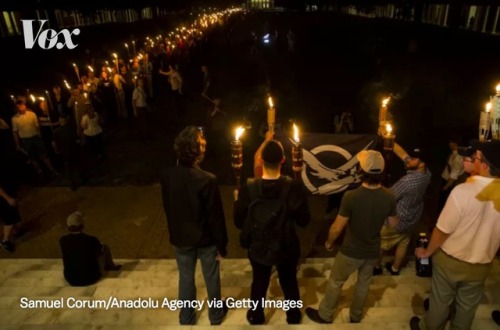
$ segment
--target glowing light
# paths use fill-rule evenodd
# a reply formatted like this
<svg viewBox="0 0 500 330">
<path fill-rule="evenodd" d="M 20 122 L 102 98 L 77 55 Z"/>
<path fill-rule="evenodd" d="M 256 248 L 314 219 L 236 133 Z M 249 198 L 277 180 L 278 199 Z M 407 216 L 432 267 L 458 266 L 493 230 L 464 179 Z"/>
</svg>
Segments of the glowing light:
<svg viewBox="0 0 500 330">
<path fill-rule="evenodd" d="M 238 141 L 240 137 L 241 137 L 245 130 L 245 128 L 241 126 L 239 127 L 235 130 L 235 140 Z"/>
</svg>

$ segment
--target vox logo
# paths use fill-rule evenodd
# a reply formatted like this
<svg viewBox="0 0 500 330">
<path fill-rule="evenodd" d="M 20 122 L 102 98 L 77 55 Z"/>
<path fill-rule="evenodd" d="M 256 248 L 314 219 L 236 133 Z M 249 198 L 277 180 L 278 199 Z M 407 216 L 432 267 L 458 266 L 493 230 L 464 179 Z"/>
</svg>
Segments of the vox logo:
<svg viewBox="0 0 500 330">
<path fill-rule="evenodd" d="M 64 29 L 58 32 L 53 29 L 43 29 L 43 27 L 48 20 L 21 20 L 23 28 L 25 47 L 27 49 L 33 49 L 36 42 L 40 48 L 48 50 L 54 48 L 61 49 L 65 47 L 72 49 L 76 48 L 79 45 L 73 43 L 72 36 L 80 34 L 80 29 L 75 29 L 71 31 Z M 34 33 L 33 22 L 39 22 L 39 27 L 36 36 Z M 60 37 L 62 37 L 62 41 Z"/>
</svg>

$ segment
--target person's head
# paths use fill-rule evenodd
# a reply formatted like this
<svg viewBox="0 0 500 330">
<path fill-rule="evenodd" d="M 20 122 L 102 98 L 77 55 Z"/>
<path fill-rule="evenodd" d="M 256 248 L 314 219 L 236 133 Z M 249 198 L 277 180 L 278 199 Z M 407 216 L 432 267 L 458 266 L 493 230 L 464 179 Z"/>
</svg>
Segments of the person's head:
<svg viewBox="0 0 500 330">
<path fill-rule="evenodd" d="M 86 102 L 84 106 L 85 106 L 85 113 L 89 115 L 90 116 L 92 116 L 95 112 L 95 110 L 90 102 Z"/>
<path fill-rule="evenodd" d="M 139 87 L 143 88 L 144 86 L 144 82 L 142 78 L 141 78 L 137 79 L 138 88 Z"/>
<path fill-rule="evenodd" d="M 90 79 L 94 79 L 95 77 L 94 71 L 89 70 L 88 73 L 89 80 Z"/>
<path fill-rule="evenodd" d="M 20 99 L 19 98 L 16 102 L 16 106 L 17 110 L 20 114 L 22 114 L 26 113 L 27 109 L 26 105 L 24 100 Z"/>
<path fill-rule="evenodd" d="M 405 164 L 405 166 L 407 170 L 418 170 L 421 166 L 421 164 L 424 164 L 423 166 L 425 167 L 425 163 L 423 163 L 419 158 L 411 157 Z"/>
<path fill-rule="evenodd" d="M 43 114 L 46 115 L 49 113 L 49 110 L 47 101 L 43 100 L 41 100 L 39 104 L 39 107 Z"/>
<path fill-rule="evenodd" d="M 208 67 L 206 65 L 202 65 L 201 68 L 202 72 L 204 73 L 208 73 Z"/>
<path fill-rule="evenodd" d="M 464 170 L 467 173 L 471 175 L 475 175 L 475 167 L 474 156 L 476 152 L 474 148 L 470 147 L 459 147 L 458 150 L 458 154 L 462 156 L 463 160 L 463 164 Z"/>
<path fill-rule="evenodd" d="M 177 155 L 178 162 L 183 165 L 188 166 L 199 164 L 203 159 L 205 153 L 206 147 L 206 141 L 204 137 L 202 128 L 194 126 L 186 126 L 177 136 L 174 143 L 174 149 Z"/>
<path fill-rule="evenodd" d="M 53 93 L 56 95 L 61 94 L 61 87 L 58 85 L 54 85 L 52 89 Z"/>
<path fill-rule="evenodd" d="M 380 152 L 373 150 L 362 150 L 357 156 L 360 166 L 361 174 L 362 174 L 361 178 L 362 182 L 367 184 L 372 185 L 380 184 L 385 165 L 384 159 Z"/>
<path fill-rule="evenodd" d="M 477 175 L 488 177 L 500 177 L 500 141 L 495 140 L 484 142 L 474 141 L 471 146 L 477 150 L 474 156 L 474 170 Z"/>
<path fill-rule="evenodd" d="M 449 142 L 449 148 L 453 151 L 457 151 L 460 143 L 461 138 L 458 136 L 453 135 L 453 136 L 450 137 Z"/>
<path fill-rule="evenodd" d="M 284 151 L 283 147 L 279 141 L 275 140 L 268 140 L 262 150 L 261 157 L 264 169 L 270 171 L 279 171 L 281 165 L 285 160 Z"/>
<path fill-rule="evenodd" d="M 68 231 L 75 233 L 80 232 L 82 231 L 84 227 L 83 220 L 83 215 L 81 212 L 77 211 L 68 216 L 66 222 Z"/>
</svg>

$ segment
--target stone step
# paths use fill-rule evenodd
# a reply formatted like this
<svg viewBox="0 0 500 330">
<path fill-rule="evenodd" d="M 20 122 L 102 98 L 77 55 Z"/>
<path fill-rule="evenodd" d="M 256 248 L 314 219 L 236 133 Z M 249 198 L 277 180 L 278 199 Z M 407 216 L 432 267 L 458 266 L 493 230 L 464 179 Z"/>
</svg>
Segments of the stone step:
<svg viewBox="0 0 500 330">
<path fill-rule="evenodd" d="M 42 325 L 46 328 L 62 329 L 86 327 L 90 326 L 102 329 L 116 326 L 127 329 L 142 328 L 178 327 L 178 312 L 159 307 L 155 308 L 114 308 L 107 310 L 100 308 L 71 308 L 66 304 L 71 301 L 85 302 L 107 301 L 111 297 L 121 300 L 151 299 L 161 305 L 164 298 L 172 300 L 177 298 L 177 268 L 174 260 L 116 260 L 124 266 L 121 272 L 110 272 L 96 284 L 88 287 L 71 287 L 63 279 L 61 259 L 10 259 L 0 261 L 0 329 L 19 329 L 20 325 Z M 407 329 L 409 320 L 413 315 L 423 315 L 423 300 L 429 295 L 430 279 L 415 277 L 414 266 L 411 261 L 402 271 L 400 276 L 382 275 L 373 278 L 366 304 L 366 315 L 361 324 L 349 324 L 349 306 L 356 279 L 356 272 L 351 276 L 344 286 L 334 321 L 336 329 Z M 334 258 L 322 259 L 304 259 L 299 270 L 299 287 L 304 306 L 317 306 L 323 295 Z M 224 259 L 221 264 L 222 296 L 242 300 L 249 297 L 252 272 L 247 259 Z M 478 309 L 473 329 L 492 329 L 496 327 L 490 319 L 491 310 L 500 308 L 500 268 L 496 259 L 493 272 L 487 280 L 485 294 Z M 224 327 L 247 329 L 246 308 L 230 309 Z M 23 297 L 33 300 L 47 301 L 60 300 L 65 302 L 64 307 L 55 309 L 22 308 L 19 301 Z M 267 327 L 286 327 L 286 313 L 279 308 L 267 308 L 266 313 Z M 275 271 L 272 276 L 267 298 L 276 301 L 284 299 Z M 207 296 L 202 275 L 197 271 L 197 299 L 205 301 Z M 200 311 L 197 329 L 209 325 L 208 310 L 206 306 Z M 304 316 L 303 323 L 293 328 L 324 329 L 332 326 L 316 325 Z"/>
<path fill-rule="evenodd" d="M 167 309 L 156 308 L 136 309 L 115 309 L 65 308 L 63 309 L 0 309 L 0 315 L 5 316 L 0 319 L 0 327 L 5 330 L 7 326 L 22 325 L 40 325 L 54 324 L 68 326 L 87 326 L 92 325 L 93 327 L 114 326 L 118 327 L 141 326 L 145 327 L 158 326 L 178 327 L 178 311 L 171 311 Z M 407 329 L 410 319 L 416 314 L 411 307 L 375 307 L 368 308 L 362 322 L 358 324 L 349 324 L 349 308 L 343 308 L 336 314 L 333 324 L 335 329 Z M 499 329 L 490 318 L 491 311 L 495 308 L 500 309 L 500 305 L 480 305 L 477 312 L 472 329 L 476 330 Z M 224 322 L 225 327 L 241 328 L 247 326 L 246 315 L 246 309 L 231 309 Z M 287 327 L 285 311 L 277 309 L 266 309 L 266 325 L 276 327 Z M 330 329 L 332 325 L 317 325 L 305 316 L 301 324 L 292 328 L 301 328 Z M 201 326 L 209 326 L 208 312 L 205 308 L 198 313 L 197 329 Z"/>
</svg>

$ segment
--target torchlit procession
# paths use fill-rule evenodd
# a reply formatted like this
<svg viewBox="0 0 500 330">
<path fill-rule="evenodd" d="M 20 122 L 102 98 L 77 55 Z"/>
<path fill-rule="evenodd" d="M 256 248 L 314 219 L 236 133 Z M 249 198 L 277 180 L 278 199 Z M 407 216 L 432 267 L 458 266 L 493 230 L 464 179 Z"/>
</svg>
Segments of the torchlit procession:
<svg viewBox="0 0 500 330">
<path fill-rule="evenodd" d="M 475 1 L 368 2 L 249 0 L 236 4 L 231 1 L 188 2 L 126 1 L 120 4 L 47 1 L 17 4 L 9 1 L 0 6 L 0 43 L 6 52 L 4 79 L 0 83 L 0 221 L 2 225 L 0 259 L 1 324 L 9 328 L 37 326 L 149 328 L 163 326 L 305 326 L 312 329 L 325 324 L 352 329 L 454 329 L 493 330 L 500 326 L 499 274 L 500 258 L 500 71 L 500 5 Z"/>
</svg>

